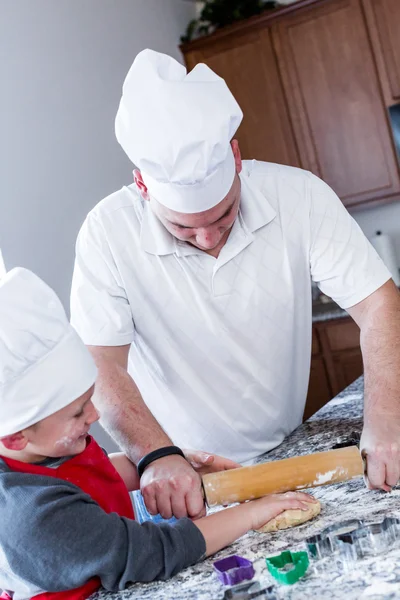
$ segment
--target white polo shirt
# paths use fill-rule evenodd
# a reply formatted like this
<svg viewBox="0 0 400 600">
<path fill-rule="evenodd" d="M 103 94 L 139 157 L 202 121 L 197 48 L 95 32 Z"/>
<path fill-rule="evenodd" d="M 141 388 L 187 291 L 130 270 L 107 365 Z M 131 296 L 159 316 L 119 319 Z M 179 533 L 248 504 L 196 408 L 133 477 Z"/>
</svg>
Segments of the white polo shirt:
<svg viewBox="0 0 400 600">
<path fill-rule="evenodd" d="M 227 241 L 217 259 L 173 237 L 154 216 L 148 203 L 142 200 L 133 184 L 104 199 L 89 214 L 78 237 L 71 306 L 72 323 L 87 345 L 110 346 L 131 344 L 129 371 L 152 413 L 174 442 L 181 447 L 206 450 L 243 462 L 277 446 L 302 420 L 308 385 L 311 348 L 311 279 L 317 282 L 321 290 L 345 309 L 360 302 L 390 279 L 390 274 L 355 222 L 329 187 L 310 173 L 295 168 L 254 161 L 244 161 L 241 177 L 242 189 L 240 211 Z"/>
</svg>

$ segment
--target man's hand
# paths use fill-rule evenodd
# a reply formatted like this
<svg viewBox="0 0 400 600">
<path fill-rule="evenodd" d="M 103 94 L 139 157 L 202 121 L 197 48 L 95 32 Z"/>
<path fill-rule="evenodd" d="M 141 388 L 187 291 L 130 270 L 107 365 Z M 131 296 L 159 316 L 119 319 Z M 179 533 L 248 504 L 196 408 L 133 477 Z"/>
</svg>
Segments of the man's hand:
<svg viewBox="0 0 400 600">
<path fill-rule="evenodd" d="M 205 516 L 206 512 L 202 491 L 200 475 L 240 467 L 241 465 L 231 460 L 215 455 L 200 451 L 190 450 L 184 450 L 186 460 L 177 455 L 169 456 L 155 461 L 146 468 L 141 478 L 141 489 L 147 509 L 152 514 L 160 513 L 162 517 L 167 519 L 173 516 L 180 518 L 188 516 L 194 520 Z"/>
<path fill-rule="evenodd" d="M 190 450 L 183 450 L 184 453 L 187 460 L 200 475 L 242 467 L 241 465 L 229 459 L 220 456 L 207 453 L 202 451 Z"/>
<path fill-rule="evenodd" d="M 172 455 L 156 460 L 146 468 L 141 478 L 140 487 L 146 506 L 149 512 L 154 515 L 159 513 L 165 520 L 172 517 L 181 518 L 186 516 L 195 519 L 205 516 L 206 512 L 202 492 L 200 476 L 184 458 L 178 455 Z"/>
<path fill-rule="evenodd" d="M 360 447 L 363 456 L 366 455 L 367 472 L 366 483 L 369 489 L 380 489 L 390 492 L 400 479 L 400 415 L 378 414 L 374 415 L 373 423 L 365 423 L 361 438 Z"/>
</svg>

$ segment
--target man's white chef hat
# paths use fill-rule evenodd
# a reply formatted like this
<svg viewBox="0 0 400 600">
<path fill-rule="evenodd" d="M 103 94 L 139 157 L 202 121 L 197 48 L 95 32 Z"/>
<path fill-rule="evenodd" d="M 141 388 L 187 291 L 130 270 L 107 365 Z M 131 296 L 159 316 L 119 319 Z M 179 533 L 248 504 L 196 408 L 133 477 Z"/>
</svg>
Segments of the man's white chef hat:
<svg viewBox="0 0 400 600">
<path fill-rule="evenodd" d="M 0 437 L 16 433 L 45 418 L 66 406 L 81 396 L 94 384 L 97 372 L 94 362 L 89 352 L 75 331 L 69 323 L 62 305 L 56 294 L 38 277 L 27 269 L 17 268 L 10 271 L 0 279 Z"/>
<path fill-rule="evenodd" d="M 150 50 L 145 50 L 138 54 L 125 79 L 122 96 L 116 118 L 116 137 L 129 158 L 140 170 L 149 194 L 162 204 L 175 211 L 185 213 L 195 213 L 208 210 L 223 200 L 232 186 L 235 174 L 235 164 L 230 142 L 241 122 L 243 115 L 239 106 L 223 79 L 217 75 L 205 64 L 199 64 L 188 74 L 186 68 L 169 56 Z"/>
</svg>

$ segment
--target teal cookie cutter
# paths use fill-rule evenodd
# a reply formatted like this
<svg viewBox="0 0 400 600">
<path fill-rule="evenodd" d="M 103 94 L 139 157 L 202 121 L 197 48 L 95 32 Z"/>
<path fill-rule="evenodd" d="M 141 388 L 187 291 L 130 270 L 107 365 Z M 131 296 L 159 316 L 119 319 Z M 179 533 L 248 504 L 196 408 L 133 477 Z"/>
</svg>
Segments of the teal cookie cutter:
<svg viewBox="0 0 400 600">
<path fill-rule="evenodd" d="M 308 553 L 303 551 L 297 552 L 284 551 L 279 555 L 266 558 L 266 563 L 268 570 L 273 577 L 279 582 L 286 585 L 292 585 L 305 575 L 309 565 Z M 284 571 L 285 567 L 289 566 L 292 565 L 292 569 Z"/>
</svg>

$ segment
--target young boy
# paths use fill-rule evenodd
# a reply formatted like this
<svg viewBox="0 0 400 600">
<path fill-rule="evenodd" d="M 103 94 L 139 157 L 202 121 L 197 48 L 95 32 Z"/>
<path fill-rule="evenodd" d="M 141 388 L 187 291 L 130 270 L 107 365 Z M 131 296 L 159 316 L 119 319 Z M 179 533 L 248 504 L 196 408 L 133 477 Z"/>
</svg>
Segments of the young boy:
<svg viewBox="0 0 400 600">
<path fill-rule="evenodd" d="M 2 597 L 17 600 L 40 599 L 83 600 L 101 586 L 110 591 L 122 590 L 131 582 L 165 579 L 229 544 L 249 530 L 260 527 L 286 509 L 305 508 L 312 498 L 300 493 L 268 497 L 234 507 L 195 521 L 183 518 L 174 524 L 136 523 L 128 491 L 138 488 L 137 468 L 122 454 L 107 456 L 88 433 L 90 425 L 99 418 L 91 401 L 97 370 L 89 353 L 69 323 L 59 300 L 52 290 L 31 272 L 24 269 L 15 269 L 0 279 L 0 587 L 4 592 Z"/>
</svg>

